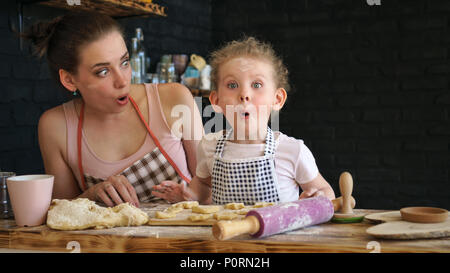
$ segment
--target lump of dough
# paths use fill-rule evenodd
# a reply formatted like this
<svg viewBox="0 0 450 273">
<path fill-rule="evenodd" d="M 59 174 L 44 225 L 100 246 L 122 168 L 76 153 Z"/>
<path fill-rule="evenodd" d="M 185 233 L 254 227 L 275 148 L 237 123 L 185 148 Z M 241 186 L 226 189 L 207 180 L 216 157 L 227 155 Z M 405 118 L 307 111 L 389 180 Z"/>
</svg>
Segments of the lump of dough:
<svg viewBox="0 0 450 273">
<path fill-rule="evenodd" d="M 260 208 L 274 205 L 276 203 L 272 202 L 256 202 L 253 207 L 256 208 Z"/>
<path fill-rule="evenodd" d="M 175 213 L 175 214 L 180 212 L 183 211 L 183 207 L 177 206 L 172 206 L 167 208 L 163 211 L 169 213 Z"/>
<path fill-rule="evenodd" d="M 208 206 L 204 205 L 206 206 L 198 206 L 192 207 L 192 212 L 204 214 L 208 214 L 217 212 L 221 210 L 221 206 Z"/>
<path fill-rule="evenodd" d="M 179 202 L 172 205 L 171 207 L 174 207 L 186 209 L 191 209 L 191 208 L 199 205 L 198 201 L 181 201 L 183 202 Z"/>
<path fill-rule="evenodd" d="M 210 214 L 192 214 L 187 218 L 190 220 L 194 222 L 197 221 L 202 221 L 210 219 L 212 215 Z"/>
<path fill-rule="evenodd" d="M 239 215 L 245 215 L 251 210 L 249 209 L 242 209 L 235 212 L 235 213 Z"/>
<path fill-rule="evenodd" d="M 197 201 L 184 201 L 179 203 L 182 203 L 184 209 L 190 209 L 194 207 L 199 206 L 199 202 Z"/>
<path fill-rule="evenodd" d="M 238 215 L 234 213 L 215 213 L 214 215 L 214 219 L 219 220 L 231 220 L 235 219 Z"/>
<path fill-rule="evenodd" d="M 123 203 L 114 207 L 103 207 L 99 206 L 92 201 L 86 198 L 79 198 L 74 200 L 58 199 L 53 199 L 49 208 L 47 215 L 47 224 L 50 228 L 60 230 L 79 230 L 91 228 L 110 228 L 120 226 L 137 226 L 142 225 L 148 222 L 148 215 L 140 209 L 133 206 L 128 203 Z"/>
<path fill-rule="evenodd" d="M 241 209 L 245 207 L 244 203 L 229 203 L 225 205 L 225 209 L 237 210 Z"/>
<path fill-rule="evenodd" d="M 176 217 L 176 213 L 172 212 L 168 212 L 156 211 L 155 216 L 158 219 L 167 219 Z"/>
</svg>

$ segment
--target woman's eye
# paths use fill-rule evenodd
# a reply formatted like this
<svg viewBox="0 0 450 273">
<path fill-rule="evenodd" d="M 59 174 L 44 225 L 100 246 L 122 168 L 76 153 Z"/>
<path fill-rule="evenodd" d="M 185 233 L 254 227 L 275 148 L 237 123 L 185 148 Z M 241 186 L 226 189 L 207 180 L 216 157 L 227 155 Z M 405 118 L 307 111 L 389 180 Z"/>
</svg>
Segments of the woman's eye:
<svg viewBox="0 0 450 273">
<path fill-rule="evenodd" d="M 107 75 L 108 70 L 106 69 L 102 69 L 104 70 L 101 70 L 95 73 L 98 74 L 96 75 L 103 77 Z"/>
<path fill-rule="evenodd" d="M 238 87 L 237 83 L 233 82 L 228 84 L 227 85 L 228 88 L 232 88 L 233 89 Z"/>
<path fill-rule="evenodd" d="M 253 88 L 261 88 L 262 86 L 262 84 L 258 82 L 256 82 L 252 84 L 253 86 Z"/>
<path fill-rule="evenodd" d="M 126 59 L 122 64 L 122 66 L 127 67 L 129 64 L 129 59 Z"/>
</svg>

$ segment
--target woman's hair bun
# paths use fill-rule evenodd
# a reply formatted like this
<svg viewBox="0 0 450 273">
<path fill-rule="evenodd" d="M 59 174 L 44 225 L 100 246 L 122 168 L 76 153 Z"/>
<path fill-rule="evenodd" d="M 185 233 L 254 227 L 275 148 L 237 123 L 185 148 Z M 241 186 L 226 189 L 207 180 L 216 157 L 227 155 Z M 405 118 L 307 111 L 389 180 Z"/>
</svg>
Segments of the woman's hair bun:
<svg viewBox="0 0 450 273">
<path fill-rule="evenodd" d="M 62 16 L 59 16 L 50 21 L 44 22 L 39 22 L 29 27 L 27 30 L 20 34 L 20 36 L 31 41 L 34 47 L 35 51 L 34 53 L 38 56 L 41 57 L 45 55 L 47 51 L 49 43 L 57 26 L 62 19 Z"/>
</svg>

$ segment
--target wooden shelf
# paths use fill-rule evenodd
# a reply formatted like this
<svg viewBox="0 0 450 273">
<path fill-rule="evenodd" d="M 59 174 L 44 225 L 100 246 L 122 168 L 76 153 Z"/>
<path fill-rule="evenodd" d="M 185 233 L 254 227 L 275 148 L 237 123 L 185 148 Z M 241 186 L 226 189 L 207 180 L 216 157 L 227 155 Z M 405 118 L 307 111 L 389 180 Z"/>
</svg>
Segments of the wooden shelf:
<svg viewBox="0 0 450 273">
<path fill-rule="evenodd" d="M 134 1 L 126 0 L 46 0 L 44 1 L 39 1 L 39 4 L 56 8 L 72 10 L 83 10 L 90 11 L 94 10 L 103 13 L 107 14 L 113 17 L 118 17 L 143 16 L 153 15 L 166 17 L 167 8 L 147 0 Z"/>
</svg>

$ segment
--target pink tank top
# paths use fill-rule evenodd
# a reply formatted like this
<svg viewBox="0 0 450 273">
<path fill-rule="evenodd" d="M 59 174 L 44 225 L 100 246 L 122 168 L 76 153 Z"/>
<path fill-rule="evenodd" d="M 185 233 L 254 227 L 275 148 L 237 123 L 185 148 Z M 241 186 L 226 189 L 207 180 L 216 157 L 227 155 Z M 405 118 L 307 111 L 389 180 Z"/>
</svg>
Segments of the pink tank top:
<svg viewBox="0 0 450 273">
<path fill-rule="evenodd" d="M 144 84 L 147 96 L 149 112 L 148 121 L 149 126 L 160 143 L 167 153 L 185 176 L 190 179 L 192 178 L 187 166 L 186 156 L 181 139 L 172 134 L 161 108 L 160 100 L 156 84 Z M 107 161 L 99 158 L 89 146 L 85 136 L 84 131 L 82 131 L 81 151 L 83 155 L 83 165 L 84 173 L 97 178 L 105 179 L 112 175 L 118 174 L 122 171 L 127 168 L 150 152 L 154 150 L 156 146 L 150 135 L 147 133 L 144 143 L 136 152 L 128 157 L 118 161 Z M 77 180 L 81 181 L 78 167 L 77 156 L 77 133 L 78 119 L 73 100 L 63 104 L 67 127 L 67 152 L 68 162 L 71 169 Z"/>
</svg>

